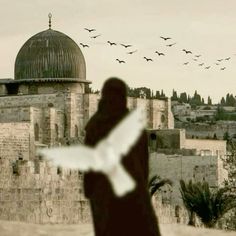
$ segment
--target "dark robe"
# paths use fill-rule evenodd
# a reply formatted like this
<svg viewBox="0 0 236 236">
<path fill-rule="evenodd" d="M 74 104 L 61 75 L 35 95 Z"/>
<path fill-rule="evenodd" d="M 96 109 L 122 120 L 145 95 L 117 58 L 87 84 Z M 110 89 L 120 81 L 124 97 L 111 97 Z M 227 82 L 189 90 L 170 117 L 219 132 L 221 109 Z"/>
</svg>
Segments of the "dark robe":
<svg viewBox="0 0 236 236">
<path fill-rule="evenodd" d="M 157 219 L 153 210 L 150 197 L 148 190 L 148 149 L 146 132 L 144 131 L 127 155 L 123 157 L 122 164 L 136 181 L 136 188 L 131 192 L 122 197 L 117 197 L 113 191 L 110 183 L 106 176 L 101 173 L 90 172 L 85 174 L 84 183 L 85 196 L 90 199 L 95 233 L 96 236 L 143 236 L 160 236 Z M 102 97 L 99 105 L 98 110 L 88 123 L 86 127 L 85 145 L 94 146 L 102 139 L 108 135 L 115 125 L 119 122 L 128 114 L 128 110 L 126 106 L 126 86 L 120 79 L 112 78 L 105 82 L 102 92 Z M 126 134 L 129 135 L 128 129 Z"/>
</svg>

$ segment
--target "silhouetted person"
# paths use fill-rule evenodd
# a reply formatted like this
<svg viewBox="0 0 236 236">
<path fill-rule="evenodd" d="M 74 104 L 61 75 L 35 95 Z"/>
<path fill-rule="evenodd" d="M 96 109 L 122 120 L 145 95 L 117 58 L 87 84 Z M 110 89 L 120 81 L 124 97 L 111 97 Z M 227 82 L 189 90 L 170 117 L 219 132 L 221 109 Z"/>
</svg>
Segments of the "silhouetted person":
<svg viewBox="0 0 236 236">
<path fill-rule="evenodd" d="M 136 181 L 136 189 L 120 198 L 115 195 L 113 191 L 110 183 L 106 176 L 101 173 L 90 172 L 85 175 L 84 182 L 85 196 L 90 199 L 95 233 L 96 236 L 152 236 L 160 236 L 157 219 L 153 210 L 148 189 L 148 150 L 146 133 L 144 130 L 139 139 L 126 156 L 122 159 L 122 163 L 125 168 Z M 116 124 L 128 114 L 128 109 L 126 105 L 126 86 L 124 82 L 116 78 L 111 78 L 106 81 L 102 90 L 102 97 L 99 103 L 98 110 L 88 123 L 86 127 L 85 145 L 94 146 L 110 132 Z M 129 135 L 128 129 L 126 134 Z"/>
</svg>

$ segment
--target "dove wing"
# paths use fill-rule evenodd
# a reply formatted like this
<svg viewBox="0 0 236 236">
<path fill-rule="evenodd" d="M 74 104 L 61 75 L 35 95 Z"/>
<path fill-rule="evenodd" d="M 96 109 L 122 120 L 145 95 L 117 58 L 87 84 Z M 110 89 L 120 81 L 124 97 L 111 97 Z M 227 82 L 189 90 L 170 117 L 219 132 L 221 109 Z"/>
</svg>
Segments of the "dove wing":
<svg viewBox="0 0 236 236">
<path fill-rule="evenodd" d="M 92 148 L 82 145 L 77 145 L 79 146 L 58 147 L 56 147 L 48 149 L 40 149 L 38 152 L 39 154 L 44 156 L 49 160 L 53 161 L 54 164 L 60 166 L 67 168 L 76 169 L 78 169 L 82 171 L 93 170 L 98 170 L 100 165 L 97 162 L 97 158 L 95 158 L 94 150 Z"/>
<path fill-rule="evenodd" d="M 135 188 L 136 184 L 134 180 L 130 175 L 124 168 L 121 164 L 118 164 L 108 175 L 110 181 L 112 185 L 112 187 L 115 193 L 118 197 L 124 196 L 126 193 L 130 192 Z"/>
<path fill-rule="evenodd" d="M 109 134 L 107 138 L 101 141 L 105 145 L 110 145 L 112 148 L 114 152 L 119 158 L 120 159 L 122 155 L 125 155 L 136 142 L 145 126 L 145 120 L 144 115 L 141 109 L 142 108 L 138 108 L 128 114 L 123 120 L 121 120 Z M 100 145 L 102 144 L 101 142 Z"/>
</svg>

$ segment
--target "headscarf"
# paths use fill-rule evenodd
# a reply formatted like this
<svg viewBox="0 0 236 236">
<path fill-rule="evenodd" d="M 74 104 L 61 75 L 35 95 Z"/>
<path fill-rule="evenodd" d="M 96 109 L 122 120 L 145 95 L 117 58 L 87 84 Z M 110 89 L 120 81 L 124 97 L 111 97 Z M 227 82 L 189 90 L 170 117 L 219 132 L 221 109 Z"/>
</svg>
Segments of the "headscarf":
<svg viewBox="0 0 236 236">
<path fill-rule="evenodd" d="M 93 132 L 92 142 L 89 144 L 94 144 L 106 135 L 128 112 L 128 109 L 126 104 L 127 102 L 126 94 L 127 88 L 126 84 L 121 80 L 117 78 L 113 77 L 107 80 L 104 84 L 102 91 L 102 96 L 99 102 L 97 111 L 88 123 L 85 129 L 88 136 Z"/>
</svg>

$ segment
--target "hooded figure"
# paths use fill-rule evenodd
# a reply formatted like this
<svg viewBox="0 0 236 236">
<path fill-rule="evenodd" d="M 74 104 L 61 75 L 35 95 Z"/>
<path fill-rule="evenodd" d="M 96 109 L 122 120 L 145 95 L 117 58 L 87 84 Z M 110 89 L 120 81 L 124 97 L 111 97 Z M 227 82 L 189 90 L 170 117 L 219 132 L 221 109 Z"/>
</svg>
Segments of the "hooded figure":
<svg viewBox="0 0 236 236">
<path fill-rule="evenodd" d="M 84 185 L 85 195 L 90 201 L 93 219 L 95 236 L 130 236 L 134 235 L 145 236 L 160 236 L 157 219 L 153 210 L 148 189 L 148 149 L 146 132 L 144 130 L 142 134 L 127 155 L 122 158 L 122 164 L 129 174 L 133 177 L 136 182 L 136 188 L 132 191 L 122 197 L 117 197 L 113 192 L 111 184 L 105 175 L 101 173 L 90 172 L 84 175 Z M 111 78 L 106 81 L 102 90 L 102 97 L 99 103 L 98 110 L 88 123 L 86 127 L 86 131 L 85 144 L 93 147 L 111 131 L 117 123 L 121 121 L 128 113 L 126 94 L 126 86 L 124 82 L 116 78 Z M 127 129 L 127 136 L 129 134 Z"/>
</svg>

